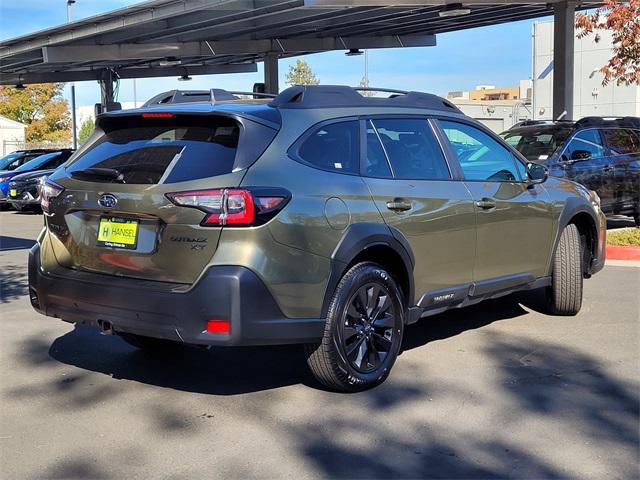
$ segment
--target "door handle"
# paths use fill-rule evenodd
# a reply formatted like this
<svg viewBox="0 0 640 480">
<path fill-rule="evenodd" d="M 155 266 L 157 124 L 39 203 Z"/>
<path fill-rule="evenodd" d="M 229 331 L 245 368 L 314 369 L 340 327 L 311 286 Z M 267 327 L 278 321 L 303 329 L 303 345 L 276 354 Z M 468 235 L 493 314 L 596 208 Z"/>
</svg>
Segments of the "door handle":
<svg viewBox="0 0 640 480">
<path fill-rule="evenodd" d="M 399 212 L 411 210 L 412 206 L 411 202 L 400 198 L 396 198 L 392 201 L 388 201 L 386 204 L 388 209 L 394 211 Z"/>
<path fill-rule="evenodd" d="M 495 201 L 489 198 L 484 198 L 480 200 L 475 202 L 475 205 L 479 208 L 486 210 L 495 209 L 496 205 Z"/>
<path fill-rule="evenodd" d="M 605 165 L 602 169 L 603 173 L 609 173 L 613 171 L 614 170 L 613 166 L 609 164 L 610 165 Z"/>
</svg>

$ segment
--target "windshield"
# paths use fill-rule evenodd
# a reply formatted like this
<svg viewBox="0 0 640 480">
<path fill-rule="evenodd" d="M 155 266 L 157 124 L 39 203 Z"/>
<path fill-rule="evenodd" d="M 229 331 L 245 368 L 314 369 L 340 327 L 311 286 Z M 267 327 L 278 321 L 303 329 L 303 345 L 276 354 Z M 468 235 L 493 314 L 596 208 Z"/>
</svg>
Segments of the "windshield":
<svg viewBox="0 0 640 480">
<path fill-rule="evenodd" d="M 54 152 L 38 156 L 23 164 L 14 170 L 17 172 L 22 172 L 36 170 L 43 168 L 53 168 L 53 166 L 44 165 L 51 160 L 61 155 L 61 152 Z"/>
<path fill-rule="evenodd" d="M 565 141 L 572 131 L 571 127 L 550 127 L 516 129 L 509 130 L 500 134 L 506 142 L 515 148 L 530 161 L 543 161 L 549 158 Z"/>
</svg>

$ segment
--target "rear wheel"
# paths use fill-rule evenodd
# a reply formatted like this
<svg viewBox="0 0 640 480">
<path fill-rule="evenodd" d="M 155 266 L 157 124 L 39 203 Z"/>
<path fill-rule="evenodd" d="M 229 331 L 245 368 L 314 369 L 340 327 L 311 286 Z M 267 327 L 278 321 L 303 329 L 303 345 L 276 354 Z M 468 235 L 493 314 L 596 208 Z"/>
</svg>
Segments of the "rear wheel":
<svg viewBox="0 0 640 480">
<path fill-rule="evenodd" d="M 179 344 L 173 341 L 143 336 L 135 334 L 122 332 L 117 334 L 126 342 L 139 349 L 150 352 L 156 352 L 169 349 L 174 348 Z"/>
<path fill-rule="evenodd" d="M 576 315 L 581 308 L 583 287 L 583 276 L 582 247 L 579 232 L 575 224 L 570 224 L 562 231 L 553 261 L 552 284 L 547 290 L 548 308 L 550 313 L 554 315 Z"/>
<path fill-rule="evenodd" d="M 355 265 L 344 276 L 337 287 L 329 309 L 323 338 L 320 343 L 307 345 L 305 349 L 308 364 L 315 377 L 324 385 L 334 390 L 348 392 L 364 390 L 382 383 L 388 375 L 398 355 L 402 340 L 405 312 L 400 290 L 390 274 L 377 264 L 368 262 Z"/>
</svg>

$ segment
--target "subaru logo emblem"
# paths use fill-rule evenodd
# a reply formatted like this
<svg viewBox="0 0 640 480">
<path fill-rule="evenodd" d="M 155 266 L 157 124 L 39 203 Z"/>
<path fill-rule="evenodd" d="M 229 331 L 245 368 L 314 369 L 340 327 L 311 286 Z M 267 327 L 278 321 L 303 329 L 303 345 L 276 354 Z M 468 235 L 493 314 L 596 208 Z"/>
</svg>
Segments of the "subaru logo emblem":
<svg viewBox="0 0 640 480">
<path fill-rule="evenodd" d="M 116 197 L 114 195 L 110 194 L 106 193 L 108 194 L 104 194 L 98 199 L 97 203 L 101 206 L 105 208 L 111 208 L 115 207 L 118 201 Z"/>
</svg>

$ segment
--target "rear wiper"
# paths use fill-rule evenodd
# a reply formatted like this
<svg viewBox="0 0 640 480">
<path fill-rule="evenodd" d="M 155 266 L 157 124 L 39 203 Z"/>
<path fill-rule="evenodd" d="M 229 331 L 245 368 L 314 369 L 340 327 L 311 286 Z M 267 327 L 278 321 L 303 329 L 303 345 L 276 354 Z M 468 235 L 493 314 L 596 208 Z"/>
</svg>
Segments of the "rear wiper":
<svg viewBox="0 0 640 480">
<path fill-rule="evenodd" d="M 72 177 L 88 178 L 86 177 L 101 178 L 109 180 L 114 182 L 121 183 L 125 183 L 124 179 L 124 175 L 115 169 L 107 168 L 88 168 L 81 170 L 77 170 L 70 173 Z"/>
</svg>

